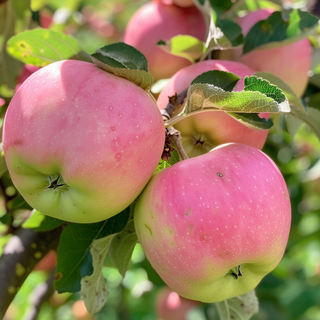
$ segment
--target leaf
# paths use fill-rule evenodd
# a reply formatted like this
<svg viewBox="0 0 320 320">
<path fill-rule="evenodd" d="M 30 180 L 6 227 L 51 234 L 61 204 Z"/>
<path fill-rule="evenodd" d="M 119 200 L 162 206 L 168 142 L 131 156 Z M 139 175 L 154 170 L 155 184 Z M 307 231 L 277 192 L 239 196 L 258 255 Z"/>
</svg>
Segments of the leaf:
<svg viewBox="0 0 320 320">
<path fill-rule="evenodd" d="M 212 7 L 215 11 L 225 11 L 229 10 L 232 6 L 233 5 L 233 1 L 229 0 L 209 0 L 210 3 Z"/>
<path fill-rule="evenodd" d="M 320 141 L 320 110 L 315 108 L 309 107 L 307 107 L 307 113 L 306 113 L 300 109 L 295 106 L 292 106 L 291 109 L 290 115 L 291 115 L 300 120 L 306 123 L 314 132 L 317 136 Z"/>
<path fill-rule="evenodd" d="M 17 16 L 18 14 L 15 10 L 15 5 L 18 1 L 8 1 L 0 4 L 0 43 L 1 47 L 0 52 L 0 87 L 4 87 L 8 90 L 14 90 L 17 83 L 17 79 L 21 72 L 23 67 L 23 64 L 10 56 L 6 50 L 6 44 L 7 40 L 15 34 L 15 28 L 17 21 Z M 24 1 L 24 5 L 28 5 L 28 1 Z"/>
<path fill-rule="evenodd" d="M 284 103 L 288 104 L 287 98 L 286 97 L 281 90 L 277 86 L 273 85 L 268 81 L 264 79 L 256 77 L 257 76 L 252 76 L 250 77 L 245 77 L 244 82 L 244 91 L 257 91 L 264 94 L 268 97 L 272 98 L 275 101 L 280 104 Z"/>
<path fill-rule="evenodd" d="M 237 83 L 241 78 L 230 72 L 223 71 L 217 70 L 213 70 L 211 71 L 205 72 L 200 75 L 193 80 L 191 84 L 201 83 L 208 84 L 212 84 L 225 90 L 230 92 L 233 90 Z"/>
<path fill-rule="evenodd" d="M 248 320 L 255 314 L 259 311 L 258 299 L 257 298 L 254 290 L 246 294 L 240 296 L 216 303 L 215 304 L 216 308 L 217 308 L 220 320 L 230 320 L 235 319 L 244 320 Z"/>
<path fill-rule="evenodd" d="M 199 59 L 200 59 L 202 55 L 206 50 L 205 45 L 202 41 L 194 37 L 187 35 L 179 35 L 173 37 L 167 41 L 162 40 L 157 43 L 161 49 L 168 53 L 178 56 L 183 57 L 187 59 L 193 63 Z"/>
<path fill-rule="evenodd" d="M 227 112 L 229 115 L 246 126 L 253 129 L 260 130 L 269 129 L 273 126 L 273 122 L 272 119 L 265 120 L 267 119 L 261 118 L 256 114 L 254 113 L 249 114 L 245 113 L 233 113 Z"/>
<path fill-rule="evenodd" d="M 242 30 L 240 26 L 236 23 L 230 20 L 224 19 L 220 19 L 220 16 L 217 20 L 217 27 L 219 27 L 230 44 L 228 46 L 224 45 L 224 47 L 235 47 L 243 44 L 243 39 Z"/>
<path fill-rule="evenodd" d="M 92 56 L 96 59 L 107 64 L 111 67 L 145 71 L 148 72 L 148 67 L 147 60 L 143 54 L 133 47 L 127 44 L 123 43 L 117 43 L 109 45 L 104 47 L 97 50 Z"/>
<path fill-rule="evenodd" d="M 7 45 L 7 50 L 12 56 L 18 60 L 28 64 L 32 64 L 41 67 L 45 66 L 53 62 L 67 59 L 80 54 L 81 50 L 78 41 L 70 36 L 51 30 L 40 28 L 23 32 L 22 32 L 8 40 Z"/>
<path fill-rule="evenodd" d="M 250 29 L 245 39 L 244 43 L 243 54 L 247 53 L 258 47 L 269 48 L 279 46 L 280 40 L 282 45 L 299 40 L 306 37 L 312 33 L 318 25 L 318 18 L 306 12 L 297 9 L 291 11 L 288 19 L 284 20 L 282 16 L 281 12 L 275 12 L 266 19 L 258 22 Z"/>
<path fill-rule="evenodd" d="M 130 206 L 120 213 L 109 219 L 101 222 L 88 224 L 81 224 L 71 223 L 63 230 L 58 249 L 56 279 L 55 286 L 59 293 L 66 292 L 75 292 L 80 291 L 80 282 L 82 278 L 92 273 L 92 257 L 89 248 L 93 241 L 119 232 L 126 226 L 130 213 Z"/>
<path fill-rule="evenodd" d="M 47 231 L 52 230 L 67 222 L 62 220 L 56 219 L 45 215 L 34 209 L 30 217 L 23 223 L 22 227 L 25 228 L 33 229 L 36 231 Z"/>
<path fill-rule="evenodd" d="M 33 209 L 25 200 L 20 194 L 8 203 L 8 206 L 10 210 L 24 209 L 31 210 Z"/>
<path fill-rule="evenodd" d="M 173 150 L 175 151 L 171 152 L 171 157 L 169 161 L 165 161 L 161 159 L 160 159 L 157 167 L 154 173 L 155 174 L 162 170 L 166 169 L 167 168 L 180 161 L 180 159 L 179 154 L 177 150 Z"/>
<path fill-rule="evenodd" d="M 83 300 L 87 309 L 91 313 L 95 313 L 100 311 L 105 304 L 107 300 L 109 294 L 107 290 L 106 283 L 102 273 L 103 264 L 111 243 L 116 234 L 110 234 L 112 235 L 96 240 L 94 240 L 90 247 L 90 252 L 92 256 L 93 264 L 93 274 L 86 276 L 81 279 L 81 297 Z"/>
<path fill-rule="evenodd" d="M 290 105 L 294 105 L 298 107 L 299 109 L 304 110 L 305 110 L 304 106 L 302 105 L 301 101 L 288 85 L 279 78 L 270 73 L 262 72 L 257 72 L 253 75 L 267 80 L 281 89 L 285 95 L 288 100 Z"/>
<path fill-rule="evenodd" d="M 2 177 L 4 173 L 8 171 L 6 163 L 3 149 L 3 145 L 1 141 L 0 146 L 0 177 Z M 2 139 L 2 129 L 0 134 L 1 136 Z"/>
<path fill-rule="evenodd" d="M 115 267 L 119 270 L 120 274 L 124 277 L 127 270 L 128 270 L 131 259 L 132 253 L 134 249 L 135 245 L 138 241 L 138 239 L 135 230 L 134 224 L 134 220 L 130 220 L 127 225 L 122 231 L 122 232 L 116 235 L 113 239 L 111 245 L 109 249 L 109 255 L 112 262 Z"/>
<path fill-rule="evenodd" d="M 106 46 L 97 50 L 91 57 L 94 63 L 99 67 L 106 71 L 118 76 L 125 78 L 130 81 L 136 84 L 145 90 L 149 90 L 153 84 L 154 80 L 150 73 L 148 72 L 147 61 L 144 55 L 133 47 L 124 43 L 117 43 L 110 45 Z"/>
<path fill-rule="evenodd" d="M 266 112 L 273 113 L 290 112 L 290 105 L 280 89 L 265 80 L 253 76 L 251 77 L 246 77 L 245 80 L 246 85 L 244 89 L 246 91 L 236 92 L 227 92 L 220 88 L 210 84 L 193 84 L 188 88 L 187 102 L 182 112 L 178 115 L 166 121 L 165 126 L 167 127 L 176 123 L 186 117 L 201 112 L 213 110 L 241 113 L 262 113 Z M 250 90 L 259 90 L 257 91 L 248 91 Z"/>
</svg>

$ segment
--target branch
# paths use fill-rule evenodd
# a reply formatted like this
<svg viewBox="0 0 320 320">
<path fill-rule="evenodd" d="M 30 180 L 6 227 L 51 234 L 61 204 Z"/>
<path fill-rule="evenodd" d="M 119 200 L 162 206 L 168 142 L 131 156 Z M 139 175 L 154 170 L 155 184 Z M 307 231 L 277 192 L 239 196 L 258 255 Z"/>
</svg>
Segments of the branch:
<svg viewBox="0 0 320 320">
<path fill-rule="evenodd" d="M 161 110 L 161 113 L 163 117 L 164 121 L 165 121 L 171 118 L 174 112 L 177 108 L 177 107 L 183 103 L 185 98 L 186 98 L 187 94 L 189 88 L 186 88 L 179 94 L 176 93 L 174 96 L 169 97 L 169 102 L 165 108 Z"/>
<path fill-rule="evenodd" d="M 186 153 L 183 147 L 181 140 L 181 132 L 175 129 L 172 126 L 167 129 L 168 130 L 167 133 L 170 138 L 174 144 L 180 156 L 181 160 L 185 160 L 189 158 Z"/>
<path fill-rule="evenodd" d="M 63 227 L 59 227 L 53 230 L 44 232 L 37 232 L 31 229 L 26 229 L 20 228 L 16 234 L 12 236 L 4 248 L 2 256 L 0 258 L 0 281 L 1 285 L 0 296 L 0 320 L 4 317 L 7 309 L 27 277 L 42 257 L 46 255 L 49 251 L 58 247 L 60 235 L 62 231 Z"/>
</svg>

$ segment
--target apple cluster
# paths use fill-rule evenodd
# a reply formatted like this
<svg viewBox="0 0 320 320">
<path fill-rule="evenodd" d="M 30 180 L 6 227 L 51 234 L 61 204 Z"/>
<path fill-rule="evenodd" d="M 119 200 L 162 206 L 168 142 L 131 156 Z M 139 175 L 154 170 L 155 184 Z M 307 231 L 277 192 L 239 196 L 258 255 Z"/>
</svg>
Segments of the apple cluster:
<svg viewBox="0 0 320 320">
<path fill-rule="evenodd" d="M 190 159 L 182 161 L 156 174 L 139 197 L 135 209 L 135 226 L 140 243 L 153 267 L 169 287 L 184 298 L 210 303 L 220 301 L 246 293 L 254 289 L 265 275 L 272 271 L 281 260 L 287 243 L 291 220 L 291 210 L 289 194 L 281 173 L 272 160 L 261 151 L 268 135 L 268 130 L 256 130 L 243 125 L 224 112 L 210 111 L 188 117 L 174 125 L 181 133 L 183 146 Z M 203 41 L 203 23 L 198 23 L 188 34 L 189 20 L 198 21 L 198 8 L 188 1 L 153 1 L 141 7 L 132 18 L 127 27 L 124 40 L 145 54 L 150 64 L 150 71 L 155 79 L 170 78 L 158 97 L 158 107 L 163 110 L 168 102 L 168 98 L 183 91 L 198 75 L 211 70 L 216 70 L 232 72 L 241 78 L 233 90 L 240 91 L 244 89 L 244 77 L 253 75 L 257 71 L 271 72 L 290 85 L 297 95 L 301 95 L 306 86 L 310 64 L 310 45 L 308 40 L 301 40 L 302 50 L 295 50 L 296 43 L 272 49 L 256 51 L 242 56 L 239 50 L 232 51 L 232 60 L 206 60 L 192 65 L 185 59 L 185 66 L 181 67 L 183 58 L 167 54 L 155 46 L 159 40 L 168 40 L 175 35 L 190 34 Z M 244 34 L 258 21 L 268 17 L 273 10 L 258 10 L 239 20 Z M 286 49 L 290 51 L 295 64 L 289 65 Z M 193 19 L 181 17 L 188 12 L 193 14 Z M 300 61 L 299 56 L 307 53 L 309 58 Z M 298 73 L 300 77 L 292 77 L 290 73 Z M 268 118 L 270 114 L 261 114 L 258 116 Z M 172 23 L 178 23 L 179 27 L 174 28 Z M 179 12 L 172 18 L 173 11 Z"/>
<path fill-rule="evenodd" d="M 189 117 L 174 126 L 181 132 L 183 145 L 189 158 L 155 174 L 154 173 L 162 154 L 165 141 L 165 128 L 160 110 L 166 108 L 168 97 L 185 90 L 198 75 L 211 70 L 230 71 L 241 78 L 234 90 L 241 91 L 244 87 L 244 77 L 259 71 L 269 71 L 284 79 L 299 96 L 305 88 L 309 63 L 295 58 L 300 63 L 295 64 L 298 77 L 287 76 L 287 65 L 277 68 L 275 60 L 264 58 L 271 53 L 258 50 L 231 60 L 207 60 L 193 64 L 184 58 L 171 55 L 158 48 L 156 42 L 181 34 L 191 35 L 205 41 L 206 25 L 202 14 L 190 1 L 174 0 L 148 2 L 133 16 L 126 29 L 124 41 L 140 50 L 148 59 L 150 73 L 157 79 L 170 78 L 156 101 L 144 90 L 128 80 L 111 74 L 88 62 L 69 60 L 56 62 L 36 71 L 26 79 L 13 98 L 6 113 L 3 131 L 3 147 L 9 171 L 14 185 L 32 207 L 49 216 L 75 223 L 92 223 L 108 219 L 122 211 L 137 199 L 134 214 L 135 228 L 140 242 L 153 267 L 172 290 L 177 302 L 186 304 L 185 311 L 198 304 L 192 300 L 212 303 L 252 291 L 265 275 L 272 271 L 281 260 L 288 240 L 291 218 L 290 198 L 284 179 L 274 162 L 261 151 L 268 135 L 268 130 L 255 130 L 243 125 L 222 111 L 208 112 Z M 243 27 L 264 17 L 260 11 L 252 14 L 258 16 L 239 19 L 239 24 Z M 284 46 L 275 49 L 279 53 L 272 56 L 288 58 L 285 50 L 293 51 L 294 42 L 289 49 Z M 308 52 L 309 41 L 301 40 L 300 45 Z M 268 113 L 259 116 L 268 118 Z"/>
</svg>

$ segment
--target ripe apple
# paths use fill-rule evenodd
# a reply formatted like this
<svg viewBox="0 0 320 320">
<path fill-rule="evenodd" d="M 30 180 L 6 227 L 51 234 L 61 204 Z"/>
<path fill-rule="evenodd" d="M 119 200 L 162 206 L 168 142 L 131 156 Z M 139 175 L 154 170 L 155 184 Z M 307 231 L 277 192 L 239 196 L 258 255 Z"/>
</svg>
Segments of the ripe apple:
<svg viewBox="0 0 320 320">
<path fill-rule="evenodd" d="M 100 221 L 115 215 L 127 207 L 140 193 L 152 175 L 162 154 L 165 136 L 163 120 L 155 102 L 145 91 L 133 83 L 123 78 L 117 77 L 104 71 L 93 64 L 81 61 L 68 60 L 53 63 L 34 73 L 26 80 L 12 99 L 4 120 L 3 145 L 6 160 L 12 180 L 18 190 L 30 205 L 46 215 L 71 222 L 88 223 Z"/>
<path fill-rule="evenodd" d="M 41 259 L 35 267 L 34 270 L 37 271 L 43 271 L 50 272 L 56 265 L 56 251 L 52 250 L 51 250 Z"/>
<path fill-rule="evenodd" d="M 189 157 L 197 156 L 206 153 L 216 146 L 220 144 L 231 142 L 238 142 L 247 144 L 259 149 L 263 147 L 268 134 L 268 130 L 255 130 L 247 127 L 231 117 L 223 111 L 211 111 L 202 113 L 186 118 L 173 126 L 182 133 L 182 143 L 186 152 Z M 218 60 L 207 60 L 184 68 L 177 72 L 168 82 L 160 94 L 157 101 L 160 109 L 164 109 L 168 102 L 168 97 L 181 92 L 190 85 L 193 80 L 199 75 L 210 70 L 218 70 L 231 72 L 242 78 L 235 87 L 234 91 L 241 91 L 245 85 L 243 80 L 245 76 L 251 76 L 255 71 L 240 63 L 232 61 Z"/>
<path fill-rule="evenodd" d="M 243 63 L 253 69 L 259 71 L 271 73 L 280 78 L 291 87 L 298 97 L 302 96 L 306 88 L 308 81 L 308 74 L 311 64 L 311 46 L 308 39 L 303 39 L 292 43 L 283 45 L 278 47 L 266 49 L 257 49 L 245 54 L 238 59 L 239 62 Z M 259 9 L 261 10 L 254 11 L 239 19 L 238 22 L 242 29 L 245 36 L 253 25 L 259 21 L 267 19 L 273 12 L 273 9 Z"/>
<path fill-rule="evenodd" d="M 194 4 L 193 0 L 155 0 L 153 1 L 157 1 L 167 5 L 171 5 L 174 4 L 181 7 L 190 7 L 194 6 Z"/>
<path fill-rule="evenodd" d="M 204 41 L 206 33 L 206 28 L 204 19 L 201 13 L 196 7 L 184 8 L 173 5 L 166 5 L 156 1 L 152 1 L 144 5 L 133 15 L 126 28 L 124 36 L 124 42 L 133 46 L 144 54 L 148 61 L 149 71 L 156 80 L 165 78 L 169 78 L 177 71 L 182 68 L 191 64 L 190 60 L 167 53 L 156 44 L 161 40 L 168 40 L 177 35 L 191 35 Z"/>
<path fill-rule="evenodd" d="M 134 214 L 135 226 L 138 238 L 147 257 L 156 271 L 170 288 L 185 298 L 210 303 L 216 302 L 244 294 L 254 289 L 265 275 L 272 271 L 279 263 L 284 253 L 290 229 L 291 213 L 290 199 L 284 179 L 273 161 L 261 151 L 250 146 L 236 143 L 231 143 L 217 147 L 207 154 L 180 162 L 154 175 L 138 199 Z"/>
<path fill-rule="evenodd" d="M 156 313 L 158 317 L 162 320 L 185 320 L 188 312 L 199 305 L 199 302 L 197 301 L 186 299 L 180 296 L 175 292 L 168 287 L 164 286 L 158 292 L 155 304 Z"/>
</svg>

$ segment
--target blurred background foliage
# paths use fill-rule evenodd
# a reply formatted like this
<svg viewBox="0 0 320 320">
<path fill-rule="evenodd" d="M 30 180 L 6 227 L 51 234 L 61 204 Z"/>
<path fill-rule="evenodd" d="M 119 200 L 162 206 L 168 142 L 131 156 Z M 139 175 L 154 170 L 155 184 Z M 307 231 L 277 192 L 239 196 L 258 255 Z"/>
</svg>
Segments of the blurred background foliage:
<svg viewBox="0 0 320 320">
<path fill-rule="evenodd" d="M 281 118 L 275 129 L 271 130 L 266 144 L 263 150 L 276 162 L 285 178 L 290 192 L 292 207 L 292 228 L 286 252 L 280 265 L 260 283 L 256 290 L 260 305 L 260 312 L 251 319 L 258 320 L 320 320 L 320 142 L 307 125 L 301 125 L 294 137 L 288 133 L 285 120 Z M 104 272 L 110 294 L 107 304 L 98 314 L 92 315 L 88 314 L 78 294 L 58 294 L 54 291 L 42 305 L 37 319 L 42 320 L 104 319 L 113 320 L 157 320 L 154 306 L 158 291 L 164 284 L 146 259 L 141 247 L 137 243 L 132 258 L 132 264 L 124 279 L 112 266 L 111 262 L 106 261 Z M 24 15 L 31 18 L 31 22 L 27 27 L 21 22 L 12 33 L 40 26 L 69 34 L 78 40 L 83 50 L 90 54 L 100 47 L 117 42 L 122 41 L 124 30 L 128 21 L 135 11 L 147 1 L 89 0 L 31 0 L 31 10 L 24 11 Z M 17 193 L 7 173 L 0 180 L 2 195 L 0 199 L 0 253 L 9 236 L 5 235 L 10 217 L 6 213 L 14 211 L 15 225 L 21 221 L 29 208 Z M 34 294 L 48 278 L 52 264 L 39 271 L 32 272 L 15 298 L 6 315 L 6 320 L 19 320 L 28 319 Z M 309 105 L 319 109 L 320 93 L 316 67 L 319 63 L 319 55 L 315 49 L 313 66 L 316 73 L 310 74 L 311 80 L 303 99 Z M 188 315 L 189 320 L 218 319 L 214 305 L 203 304 L 192 310 Z M 281 1 L 260 1 L 248 0 L 240 2 L 244 10 L 254 10 L 258 8 L 277 7 Z M 2 84 L 0 88 L 0 104 L 4 105 L 1 110 L 2 116 L 14 92 L 10 86 Z M 307 1 L 302 0 L 289 3 L 299 8 L 309 5 Z M 3 155 L 0 159 L 0 170 L 6 171 Z M 3 48 L 6 35 L 3 31 L 0 41 Z M 0 58 L 3 64 L 4 54 L 2 50 Z"/>
</svg>

